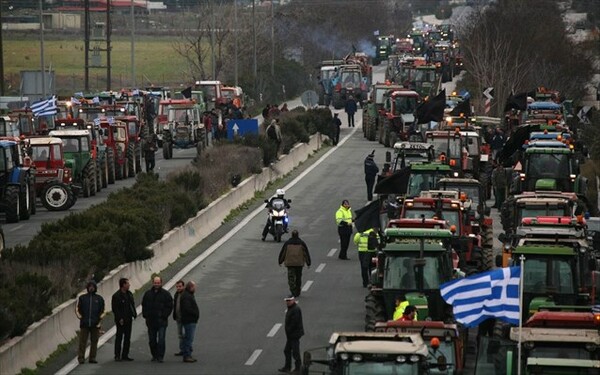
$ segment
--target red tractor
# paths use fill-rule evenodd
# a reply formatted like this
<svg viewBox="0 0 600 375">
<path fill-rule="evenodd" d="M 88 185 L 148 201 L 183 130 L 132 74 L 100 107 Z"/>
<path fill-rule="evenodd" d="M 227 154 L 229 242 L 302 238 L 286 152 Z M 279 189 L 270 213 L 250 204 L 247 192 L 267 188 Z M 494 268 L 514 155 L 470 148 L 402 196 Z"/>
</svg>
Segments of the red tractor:
<svg viewBox="0 0 600 375">
<path fill-rule="evenodd" d="M 52 211 L 58 211 L 67 210 L 75 204 L 78 194 L 78 190 L 73 184 L 73 178 L 71 169 L 65 167 L 65 161 L 63 151 L 63 143 L 60 138 L 52 137 L 33 137 L 28 139 L 31 149 L 31 157 L 35 166 L 35 185 L 36 195 L 40 197 L 42 203 L 47 210 Z"/>
<path fill-rule="evenodd" d="M 411 90 L 401 89 L 399 90 L 390 90 L 386 95 L 383 109 L 380 113 L 379 125 L 380 123 L 379 133 L 379 141 L 387 147 L 393 147 L 397 141 L 423 142 L 422 138 L 418 132 L 412 133 L 411 130 L 415 130 L 415 113 L 417 106 L 420 101 L 420 97 L 418 93 Z"/>
<path fill-rule="evenodd" d="M 113 175 L 116 180 L 126 179 L 129 175 L 129 166 L 135 166 L 135 155 L 134 144 L 130 144 L 127 125 L 123 122 L 112 118 L 99 118 L 96 122 L 101 130 L 102 137 L 107 149 L 107 156 L 110 179 Z"/>
</svg>

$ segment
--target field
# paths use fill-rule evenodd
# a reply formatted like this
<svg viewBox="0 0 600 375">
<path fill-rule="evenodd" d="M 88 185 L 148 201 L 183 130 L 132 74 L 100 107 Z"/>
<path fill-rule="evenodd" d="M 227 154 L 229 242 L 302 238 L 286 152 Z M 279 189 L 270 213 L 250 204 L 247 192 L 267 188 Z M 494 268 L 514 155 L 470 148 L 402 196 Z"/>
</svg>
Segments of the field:
<svg viewBox="0 0 600 375">
<path fill-rule="evenodd" d="M 172 46 L 173 37 L 161 37 L 139 36 L 135 42 L 135 53 L 136 83 L 138 87 L 154 85 L 158 86 L 165 85 L 172 86 L 190 82 L 192 78 L 186 74 L 187 66 L 183 58 L 176 54 Z M 84 74 L 84 47 L 83 38 L 75 39 L 69 35 L 69 40 L 45 40 L 44 45 L 44 57 L 46 67 L 50 66 L 56 75 L 56 87 L 58 94 L 67 95 L 83 90 Z M 3 42 L 4 46 L 4 66 L 7 85 L 7 94 L 18 94 L 20 80 L 19 75 L 21 70 L 40 70 L 40 44 L 38 39 L 32 38 L 15 40 L 5 36 Z M 118 36 L 113 38 L 111 59 L 112 65 L 112 89 L 117 90 L 122 87 L 127 87 L 131 85 L 131 46 L 129 37 Z M 106 90 L 106 69 L 98 69 L 92 68 L 89 75 L 90 90 Z M 102 64 L 106 63 L 104 53 Z"/>
</svg>

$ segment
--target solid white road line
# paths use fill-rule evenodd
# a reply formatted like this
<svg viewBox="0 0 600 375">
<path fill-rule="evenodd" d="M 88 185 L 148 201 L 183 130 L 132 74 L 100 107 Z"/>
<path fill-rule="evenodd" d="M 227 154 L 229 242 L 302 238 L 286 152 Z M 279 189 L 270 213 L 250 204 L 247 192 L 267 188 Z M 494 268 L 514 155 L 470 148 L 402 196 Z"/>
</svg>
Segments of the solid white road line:
<svg viewBox="0 0 600 375">
<path fill-rule="evenodd" d="M 329 257 L 333 257 L 335 254 L 337 250 L 336 248 L 332 248 L 327 255 Z"/>
<path fill-rule="evenodd" d="M 316 273 L 320 273 L 325 267 L 326 265 L 325 263 L 321 263 L 316 269 L 315 271 Z"/>
<path fill-rule="evenodd" d="M 181 280 L 203 261 L 237 233 L 251 221 L 256 216 L 260 213 L 264 212 L 264 206 L 260 205 L 259 207 L 249 214 L 237 225 L 192 261 L 167 282 L 162 287 L 168 290 L 175 286 L 176 281 Z M 337 147 L 333 147 L 318 160 L 285 186 L 283 188 L 286 192 L 300 181 L 308 174 L 318 166 L 350 138 L 355 133 L 358 128 L 356 127 L 339 142 Z M 58 371 L 55 375 L 67 375 L 78 366 L 77 356 L 66 365 Z M 116 334 L 116 328 L 114 327 L 102 335 L 98 343 L 98 349 Z M 141 304 L 137 309 L 139 316 L 141 313 Z M 89 346 L 86 352 L 89 353 Z M 259 350 L 258 356 L 262 350 Z"/>
<path fill-rule="evenodd" d="M 25 224 L 22 224 L 18 225 L 13 228 L 9 229 L 9 232 L 13 232 L 18 230 L 22 228 L 24 225 Z"/>
<path fill-rule="evenodd" d="M 262 352 L 262 349 L 256 349 L 245 363 L 246 366 L 252 366 L 255 362 Z"/>
<path fill-rule="evenodd" d="M 307 281 L 301 290 L 301 291 L 305 292 L 308 291 L 311 286 L 312 286 L 313 282 L 314 281 L 311 280 Z"/>
<path fill-rule="evenodd" d="M 282 326 L 282 324 L 280 323 L 276 323 L 272 328 L 267 335 L 267 337 L 274 337 L 278 331 Z"/>
</svg>

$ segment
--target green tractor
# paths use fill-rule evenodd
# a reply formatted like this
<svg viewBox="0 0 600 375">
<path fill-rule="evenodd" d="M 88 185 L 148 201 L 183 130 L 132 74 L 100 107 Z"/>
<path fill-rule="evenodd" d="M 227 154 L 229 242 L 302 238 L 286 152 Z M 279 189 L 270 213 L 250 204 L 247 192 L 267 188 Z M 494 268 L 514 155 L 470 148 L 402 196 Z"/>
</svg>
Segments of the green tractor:
<svg viewBox="0 0 600 375">
<path fill-rule="evenodd" d="M 419 320 L 426 320 L 445 321 L 452 318 L 451 310 L 441 297 L 439 290 L 440 284 L 450 281 L 453 277 L 453 266 L 451 258 L 451 246 L 452 232 L 447 229 L 421 228 L 386 228 L 385 233 L 385 246 L 377 255 L 376 267 L 371 276 L 371 287 L 365 299 L 366 308 L 365 325 L 365 331 L 373 331 L 377 322 L 385 322 L 392 319 L 395 307 L 396 298 L 402 297 L 412 305 L 417 306 L 417 315 Z"/>
<path fill-rule="evenodd" d="M 94 196 L 99 189 L 98 186 L 96 163 L 92 155 L 92 144 L 90 132 L 87 130 L 55 130 L 50 132 L 50 136 L 62 139 L 66 167 L 72 170 L 75 184 L 80 186 L 84 197 Z"/>
</svg>

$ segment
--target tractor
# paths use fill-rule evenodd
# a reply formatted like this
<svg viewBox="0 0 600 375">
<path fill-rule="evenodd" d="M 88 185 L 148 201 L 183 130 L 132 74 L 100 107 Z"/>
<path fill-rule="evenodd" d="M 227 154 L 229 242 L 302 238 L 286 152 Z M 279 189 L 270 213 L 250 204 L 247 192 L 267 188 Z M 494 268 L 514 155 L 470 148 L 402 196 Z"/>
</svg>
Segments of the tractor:
<svg viewBox="0 0 600 375">
<path fill-rule="evenodd" d="M 49 211 L 59 211 L 66 210 L 73 206 L 77 200 L 79 189 L 73 185 L 73 176 L 70 168 L 66 167 L 63 151 L 63 143 L 60 138 L 45 136 L 47 137 L 34 137 L 28 139 L 31 149 L 31 157 L 35 166 L 35 191 L 37 196 L 39 196 L 44 207 Z"/>
<path fill-rule="evenodd" d="M 406 141 L 419 142 L 423 140 L 420 134 L 416 129 L 415 114 L 416 108 L 421 99 L 417 92 L 404 89 L 399 90 L 390 90 L 385 96 L 384 107 L 379 116 L 379 142 L 388 147 L 393 147 L 398 140 Z"/>
<path fill-rule="evenodd" d="M 128 137 L 127 156 L 128 164 L 127 162 L 128 176 L 130 177 L 134 177 L 143 170 L 141 161 L 142 157 L 142 136 L 144 133 L 142 123 L 137 116 L 121 116 L 114 119 L 126 123 Z"/>
<path fill-rule="evenodd" d="M 332 95 L 332 104 L 335 109 L 339 109 L 344 108 L 347 99 L 351 96 L 360 104 L 363 101 L 367 99 L 368 87 L 368 78 L 363 76 L 362 70 L 360 66 L 355 64 L 350 65 L 342 65 L 338 67 L 335 75 L 332 79 L 333 90 Z"/>
<path fill-rule="evenodd" d="M 54 130 L 48 135 L 59 138 L 63 141 L 63 148 L 66 166 L 72 170 L 73 174 L 74 183 L 80 187 L 84 197 L 94 196 L 99 189 L 97 177 L 98 175 L 97 166 L 92 154 L 92 141 L 90 131 L 86 130 Z"/>
<path fill-rule="evenodd" d="M 366 306 L 365 331 L 373 331 L 377 322 L 387 322 L 393 316 L 396 298 L 400 297 L 417 307 L 418 319 L 442 321 L 452 318 L 451 308 L 442 300 L 439 290 L 440 284 L 450 281 L 453 276 L 453 269 L 451 257 L 451 242 L 453 235 L 449 229 L 417 228 L 385 228 L 383 248 L 377 253 L 376 266 L 371 276 L 371 287 L 365 299 Z"/>
<path fill-rule="evenodd" d="M 392 34 L 387 36 L 378 36 L 376 42 L 376 47 L 375 56 L 373 60 L 373 65 L 379 65 L 382 61 L 387 59 L 389 55 L 393 52 L 392 48 L 396 40 Z"/>
<path fill-rule="evenodd" d="M 479 179 L 484 185 L 489 174 L 487 161 L 489 156 L 481 153 L 481 138 L 477 132 L 468 130 L 463 130 L 457 127 L 453 131 L 447 130 L 426 131 L 425 137 L 427 143 L 434 145 L 435 153 L 436 158 L 450 165 L 455 173 L 455 177 L 466 177 Z"/>
<path fill-rule="evenodd" d="M 304 375 L 315 374 L 329 374 L 333 375 L 356 374 L 372 375 L 387 374 L 408 374 L 421 375 L 430 374 L 429 369 L 432 365 L 436 368 L 446 368 L 446 363 L 438 364 L 437 361 L 430 365 L 428 349 L 419 333 L 413 333 L 357 332 L 334 332 L 331 337 L 327 346 L 305 351 L 303 357 L 303 364 L 300 374 Z M 320 354 L 320 357 L 312 358 L 316 354 Z"/>
<path fill-rule="evenodd" d="M 7 140 L 0 140 L 0 209 L 5 213 L 6 223 L 15 223 L 21 220 L 25 220 L 29 219 L 31 214 L 35 214 L 35 167 L 31 167 L 30 159 L 27 157 L 24 143 Z"/>
<path fill-rule="evenodd" d="M 364 135 L 368 140 L 373 141 L 377 139 L 379 128 L 381 124 L 380 119 L 380 112 L 383 111 L 384 103 L 386 98 L 385 94 L 391 90 L 397 90 L 402 88 L 402 86 L 388 83 L 384 84 L 377 83 L 371 86 L 371 90 L 369 95 L 370 101 L 365 110 L 363 110 L 363 129 Z"/>
<path fill-rule="evenodd" d="M 126 179 L 130 174 L 130 166 L 135 166 L 136 162 L 135 151 L 135 145 L 131 144 L 128 131 L 128 125 L 122 121 L 111 118 L 99 118 L 95 121 L 100 130 L 106 149 L 108 165 L 109 181 Z"/>
<path fill-rule="evenodd" d="M 440 75 L 436 71 L 436 67 L 433 65 L 424 65 L 415 67 L 415 74 L 410 77 L 410 82 L 408 88 L 417 92 L 421 98 L 430 97 L 434 97 L 438 92 L 441 87 L 441 82 Z"/>
<path fill-rule="evenodd" d="M 486 271 L 494 267 L 493 250 L 493 236 L 491 230 L 491 225 L 486 225 L 482 228 L 475 217 L 476 211 L 468 207 L 465 194 L 460 197 L 457 191 L 438 191 L 433 190 L 422 192 L 420 197 L 405 200 L 401 214 L 402 218 L 422 219 L 434 218 L 448 221 L 452 234 L 451 243 L 458 256 L 458 266 L 467 274 Z"/>
<path fill-rule="evenodd" d="M 206 137 L 206 133 L 199 109 L 193 100 L 185 101 L 181 100 L 180 103 L 170 105 L 167 114 L 167 123 L 163 125 L 162 136 L 162 141 L 163 157 L 170 160 L 173 156 L 173 148 L 185 148 L 196 147 L 198 155 L 205 147 Z"/>
</svg>

